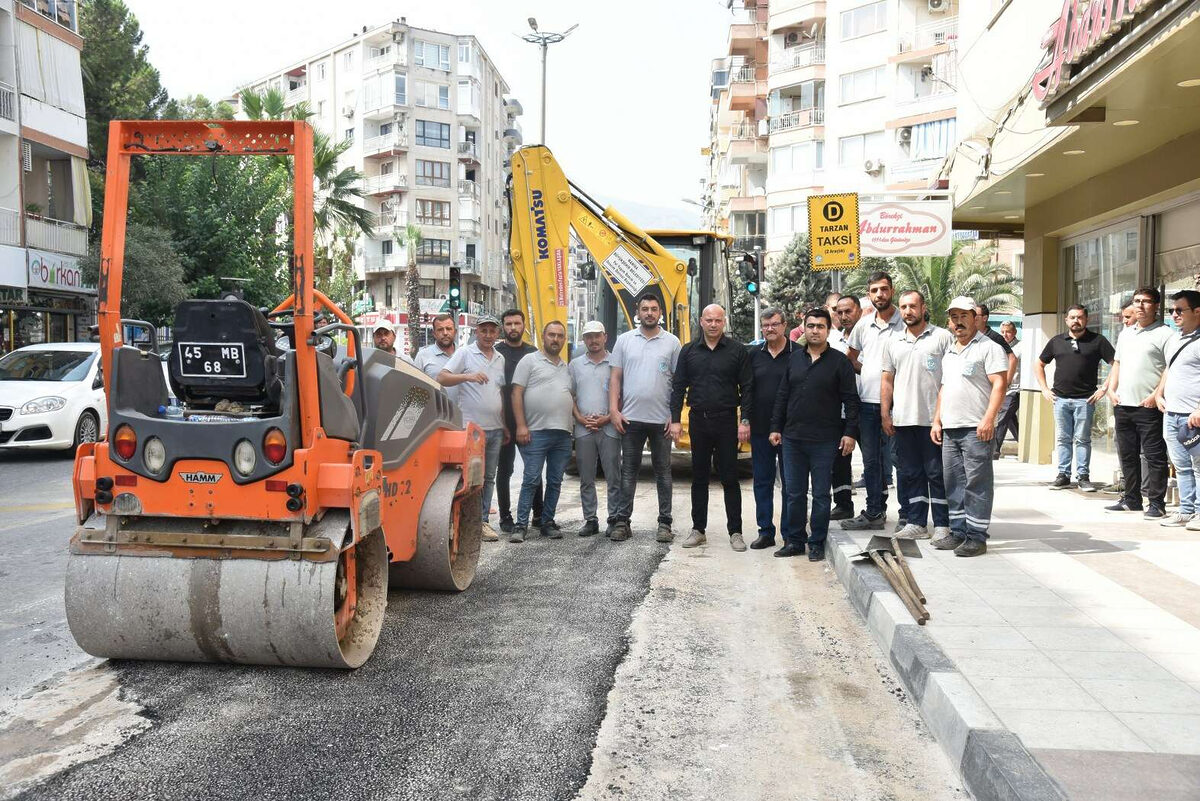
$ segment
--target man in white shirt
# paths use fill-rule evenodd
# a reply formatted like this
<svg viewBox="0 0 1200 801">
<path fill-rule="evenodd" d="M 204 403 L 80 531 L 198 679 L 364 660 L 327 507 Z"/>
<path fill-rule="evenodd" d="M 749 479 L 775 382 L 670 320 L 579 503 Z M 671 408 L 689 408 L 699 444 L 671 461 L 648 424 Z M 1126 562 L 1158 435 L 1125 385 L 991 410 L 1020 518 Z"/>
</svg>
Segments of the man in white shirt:
<svg viewBox="0 0 1200 801">
<path fill-rule="evenodd" d="M 418 350 L 415 359 L 416 366 L 435 380 L 456 351 L 456 327 L 454 317 L 450 314 L 439 314 L 434 318 L 432 326 L 434 342 Z M 458 387 L 447 387 L 446 392 L 448 397 L 457 404 L 458 398 Z"/>
<path fill-rule="evenodd" d="M 1170 315 L 1180 329 L 1166 345 L 1168 365 L 1157 391 L 1157 406 L 1164 415 L 1163 434 L 1171 461 L 1175 468 L 1180 498 L 1178 511 L 1161 522 L 1161 526 L 1174 527 L 1186 526 L 1189 531 L 1200 531 L 1200 509 L 1197 502 L 1197 476 L 1200 471 L 1200 444 L 1188 449 L 1183 440 L 1200 427 L 1200 291 L 1184 290 L 1171 295 Z"/>
<path fill-rule="evenodd" d="M 995 432 L 994 421 L 1003 401 L 1009 364 L 1007 356 L 1001 347 L 975 328 L 976 307 L 972 298 L 958 296 L 949 305 L 950 328 L 955 338 L 942 361 L 942 384 L 931 432 L 932 441 L 942 446 L 942 460 L 950 526 L 949 534 L 933 541 L 932 546 L 940 550 L 954 550 L 956 556 L 971 557 L 985 554 L 994 496 L 992 442 Z"/>
<path fill-rule="evenodd" d="M 573 411 L 576 460 L 579 474 L 581 504 L 584 518 L 584 527 L 579 531 L 579 536 L 591 536 L 599 533 L 598 504 L 595 485 L 598 461 L 602 467 L 607 484 L 607 535 L 611 538 L 620 504 L 621 478 L 621 438 L 611 423 L 609 408 L 609 391 L 612 363 L 606 347 L 607 335 L 603 322 L 590 321 L 581 329 L 585 352 L 571 360 L 568 366 L 575 403 Z"/>
</svg>

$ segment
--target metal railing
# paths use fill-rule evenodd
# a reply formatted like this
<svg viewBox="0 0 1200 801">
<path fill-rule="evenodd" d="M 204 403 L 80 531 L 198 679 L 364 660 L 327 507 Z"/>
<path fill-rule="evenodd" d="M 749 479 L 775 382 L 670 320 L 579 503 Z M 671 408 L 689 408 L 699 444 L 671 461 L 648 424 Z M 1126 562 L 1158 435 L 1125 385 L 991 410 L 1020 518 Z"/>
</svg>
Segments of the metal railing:
<svg viewBox="0 0 1200 801">
<path fill-rule="evenodd" d="M 391 51 L 386 53 L 376 55 L 367 59 L 364 65 L 365 71 L 373 71 L 394 66 L 406 66 L 406 51 L 397 47 L 393 47 Z"/>
<path fill-rule="evenodd" d="M 393 174 L 380 175 L 367 177 L 364 181 L 364 191 L 368 194 L 375 194 L 399 190 L 407 188 L 407 175 L 402 173 L 391 173 Z"/>
<path fill-rule="evenodd" d="M 4 208 L 0 208 L 0 244 L 16 245 L 20 245 L 20 214 L 17 210 Z"/>
<path fill-rule="evenodd" d="M 385 256 L 381 255 L 366 256 L 364 260 L 364 269 L 366 273 L 390 272 L 404 270 L 407 263 L 407 258 L 401 253 L 394 253 Z"/>
<path fill-rule="evenodd" d="M 477 200 L 479 199 L 479 187 L 476 181 L 468 179 L 460 179 L 458 182 L 458 193 L 460 196 L 467 197 Z"/>
<path fill-rule="evenodd" d="M 752 252 L 756 247 L 763 250 L 766 249 L 766 235 L 747 235 L 745 236 L 735 236 L 733 241 L 732 250 L 737 251 Z"/>
<path fill-rule="evenodd" d="M 467 141 L 458 142 L 458 149 L 457 151 L 460 156 L 465 156 L 478 161 L 478 149 L 476 143 Z"/>
<path fill-rule="evenodd" d="M 816 65 L 821 65 L 825 63 L 826 51 L 825 42 L 820 42 L 786 49 L 778 60 L 773 65 L 774 70 L 781 71 Z"/>
<path fill-rule="evenodd" d="M 363 147 L 364 155 L 369 155 L 396 148 L 405 148 L 408 146 L 407 131 L 403 130 L 398 130 L 391 133 L 368 138 L 364 142 Z"/>
<path fill-rule="evenodd" d="M 730 77 L 730 83 L 754 83 L 756 80 L 756 67 L 753 65 L 745 65 L 731 70 Z"/>
<path fill-rule="evenodd" d="M 746 123 L 744 122 L 731 126 L 729 133 L 729 138 L 734 141 L 745 140 L 751 140 L 759 138 L 760 135 L 757 123 Z"/>
<path fill-rule="evenodd" d="M 48 218 L 27 216 L 25 225 L 26 241 L 27 246 L 67 254 L 82 256 L 87 254 L 87 228 L 73 223 Z"/>
<path fill-rule="evenodd" d="M 475 257 L 468 257 L 464 256 L 459 258 L 458 263 L 462 272 L 476 275 L 480 275 L 480 261 Z"/>
<path fill-rule="evenodd" d="M 16 122 L 16 96 L 15 87 L 6 83 L 0 82 L 0 117 Z"/>
<path fill-rule="evenodd" d="M 769 122 L 769 131 L 772 133 L 824 124 L 824 108 L 813 108 L 783 113 L 772 116 Z"/>
<path fill-rule="evenodd" d="M 386 235 L 391 235 L 389 229 L 397 227 L 405 227 L 408 222 L 407 210 L 401 210 L 399 211 L 393 211 L 381 212 L 377 219 L 376 229 Z"/>
<path fill-rule="evenodd" d="M 901 33 L 899 44 L 899 52 L 918 51 L 949 44 L 957 40 L 958 32 L 958 19 L 956 15 L 933 23 L 929 23 Z"/>
</svg>

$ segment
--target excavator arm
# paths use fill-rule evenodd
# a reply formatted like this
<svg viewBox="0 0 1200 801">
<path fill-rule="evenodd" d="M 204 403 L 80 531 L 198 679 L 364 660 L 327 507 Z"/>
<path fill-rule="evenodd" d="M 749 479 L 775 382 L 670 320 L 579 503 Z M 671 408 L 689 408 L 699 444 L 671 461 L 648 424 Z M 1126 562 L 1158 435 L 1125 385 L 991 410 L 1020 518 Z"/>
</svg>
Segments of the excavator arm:
<svg viewBox="0 0 1200 801">
<path fill-rule="evenodd" d="M 637 298 L 649 291 L 661 298 L 665 327 L 685 342 L 691 340 L 687 266 L 617 210 L 601 206 L 569 181 L 555 158 L 545 146 L 520 148 L 511 158 L 512 176 L 509 191 L 512 218 L 510 247 L 518 304 L 528 315 L 527 337 L 536 337 L 547 323 L 555 319 L 566 326 L 569 282 L 568 257 L 572 228 L 592 257 L 617 299 L 631 327 L 635 324 Z"/>
</svg>

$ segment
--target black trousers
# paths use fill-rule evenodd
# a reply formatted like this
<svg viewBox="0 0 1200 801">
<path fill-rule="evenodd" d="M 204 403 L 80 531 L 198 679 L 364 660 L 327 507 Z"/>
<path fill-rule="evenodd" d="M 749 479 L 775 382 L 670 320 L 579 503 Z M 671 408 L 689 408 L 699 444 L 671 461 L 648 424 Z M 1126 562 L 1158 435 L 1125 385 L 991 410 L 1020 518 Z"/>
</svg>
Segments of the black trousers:
<svg viewBox="0 0 1200 801">
<path fill-rule="evenodd" d="M 1125 484 L 1124 501 L 1131 506 L 1138 507 L 1142 505 L 1142 495 L 1146 496 L 1150 503 L 1160 506 L 1164 505 L 1168 474 L 1168 465 L 1166 444 L 1163 438 L 1163 415 L 1157 408 L 1117 405 L 1115 409 L 1115 430 L 1120 462 Z M 1146 470 L 1141 468 L 1144 459 Z"/>
<path fill-rule="evenodd" d="M 1008 433 L 1012 433 L 1012 438 L 1019 443 L 1019 423 L 1020 391 L 1012 394 L 1007 394 L 998 415 L 995 427 L 994 442 L 994 450 L 996 454 L 1000 453 L 1004 441 Z"/>
<path fill-rule="evenodd" d="M 852 494 L 853 490 L 852 479 L 852 455 L 842 455 L 839 450 L 834 459 L 832 475 L 832 494 L 835 509 L 846 509 L 852 512 L 854 507 Z"/>
<path fill-rule="evenodd" d="M 496 495 L 501 523 L 509 523 L 513 522 L 510 492 L 510 482 L 514 471 L 515 457 L 517 453 L 517 445 L 514 438 L 510 442 L 501 446 L 496 482 Z M 542 516 L 543 506 L 543 486 L 540 480 L 534 492 L 532 503 L 532 517 L 539 520 Z"/>
<path fill-rule="evenodd" d="M 689 428 L 693 476 L 691 495 L 693 528 L 702 532 L 706 530 L 708 519 L 709 488 L 714 451 L 716 456 L 718 476 L 722 483 L 728 534 L 741 533 L 742 527 L 741 491 L 737 471 L 738 440 L 737 435 L 738 422 L 734 411 L 706 413 L 693 410 L 689 418 Z"/>
</svg>

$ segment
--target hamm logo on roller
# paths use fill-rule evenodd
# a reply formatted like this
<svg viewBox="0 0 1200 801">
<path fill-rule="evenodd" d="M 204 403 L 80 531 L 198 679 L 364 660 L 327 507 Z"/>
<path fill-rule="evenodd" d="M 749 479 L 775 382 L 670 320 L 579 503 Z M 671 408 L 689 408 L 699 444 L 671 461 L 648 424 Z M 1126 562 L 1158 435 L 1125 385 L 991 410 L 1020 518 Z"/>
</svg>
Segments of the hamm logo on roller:
<svg viewBox="0 0 1200 801">
<path fill-rule="evenodd" d="M 532 200 L 531 211 L 534 216 L 534 237 L 539 261 L 549 260 L 549 248 L 545 216 L 543 194 L 541 190 L 533 189 L 532 194 Z"/>
<path fill-rule="evenodd" d="M 189 483 L 206 484 L 217 484 L 224 474 L 217 473 L 195 472 L 182 472 L 178 474 L 182 480 Z"/>
</svg>

